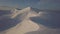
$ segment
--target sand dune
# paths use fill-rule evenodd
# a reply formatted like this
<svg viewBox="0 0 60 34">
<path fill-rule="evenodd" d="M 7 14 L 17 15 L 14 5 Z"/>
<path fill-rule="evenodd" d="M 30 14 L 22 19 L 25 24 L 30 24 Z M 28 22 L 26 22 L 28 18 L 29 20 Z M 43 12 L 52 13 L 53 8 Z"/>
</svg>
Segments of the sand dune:
<svg viewBox="0 0 60 34">
<path fill-rule="evenodd" d="M 28 32 L 35 31 L 39 29 L 39 25 L 36 23 L 32 22 L 29 18 L 30 17 L 37 16 L 39 15 L 35 12 L 32 12 L 30 8 L 31 7 L 28 7 L 22 10 L 19 10 L 21 11 L 17 13 L 15 12 L 12 18 L 13 18 L 22 13 L 26 13 L 25 17 L 21 17 L 25 19 L 20 23 L 14 27 L 10 29 L 7 30 L 6 34 L 24 34 Z"/>
<path fill-rule="evenodd" d="M 12 19 L 15 19 L 15 18 L 22 21 L 18 23 L 17 25 L 9 29 L 8 29 L 2 32 L 0 32 L 0 34 L 60 34 L 60 29 L 52 29 L 52 28 L 49 28 L 41 24 L 38 24 L 36 21 L 33 21 L 33 20 L 37 20 L 38 21 L 37 19 L 40 19 L 40 16 L 41 16 L 41 18 L 45 19 L 45 17 L 42 16 L 42 12 L 37 13 L 35 10 L 31 10 L 31 7 L 28 7 L 21 10 L 15 10 L 11 16 Z M 30 18 L 32 17 L 33 19 L 32 21 Z M 33 18 L 34 17 L 38 16 L 37 18 Z M 19 15 L 19 18 L 18 15 Z M 39 18 L 38 18 L 39 17 Z M 45 22 L 44 23 L 45 23 Z"/>
</svg>

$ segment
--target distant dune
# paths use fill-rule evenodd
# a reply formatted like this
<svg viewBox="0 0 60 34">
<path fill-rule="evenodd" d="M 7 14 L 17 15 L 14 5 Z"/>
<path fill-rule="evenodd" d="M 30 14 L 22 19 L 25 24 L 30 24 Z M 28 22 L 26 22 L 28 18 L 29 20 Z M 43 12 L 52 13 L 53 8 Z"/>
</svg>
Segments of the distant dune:
<svg viewBox="0 0 60 34">
<path fill-rule="evenodd" d="M 2 6 L 0 6 L 0 10 L 10 10 L 14 8 L 14 7 Z"/>
</svg>

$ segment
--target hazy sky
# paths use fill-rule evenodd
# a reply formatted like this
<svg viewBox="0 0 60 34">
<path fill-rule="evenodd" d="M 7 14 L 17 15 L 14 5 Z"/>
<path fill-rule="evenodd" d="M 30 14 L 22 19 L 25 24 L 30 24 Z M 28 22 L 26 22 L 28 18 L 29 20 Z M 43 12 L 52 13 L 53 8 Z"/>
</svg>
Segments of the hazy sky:
<svg viewBox="0 0 60 34">
<path fill-rule="evenodd" d="M 60 0 L 40 0 L 40 8 L 43 9 L 49 9 L 60 10 Z"/>
<path fill-rule="evenodd" d="M 51 9 L 60 10 L 60 0 L 0 0 L 0 6 L 8 6 L 15 7 L 24 8 L 28 6 L 35 7 L 33 8 L 45 9 Z"/>
<path fill-rule="evenodd" d="M 7 6 L 14 7 L 25 8 L 25 7 L 30 6 L 36 8 L 40 8 L 40 0 L 0 0 L 0 6 Z"/>
</svg>

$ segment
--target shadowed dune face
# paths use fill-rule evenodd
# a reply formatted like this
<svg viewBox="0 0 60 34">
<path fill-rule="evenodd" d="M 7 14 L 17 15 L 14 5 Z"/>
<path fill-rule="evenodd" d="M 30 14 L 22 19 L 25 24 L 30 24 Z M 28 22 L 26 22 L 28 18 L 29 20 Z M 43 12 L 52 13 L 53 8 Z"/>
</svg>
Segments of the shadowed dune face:
<svg viewBox="0 0 60 34">
<path fill-rule="evenodd" d="M 1 20 L 0 21 L 0 25 L 1 23 L 0 27 L 0 31 L 2 31 L 6 30 L 15 26 L 23 20 L 19 19 L 18 18 L 18 17 L 14 19 L 8 18 L 4 18 Z"/>
<path fill-rule="evenodd" d="M 60 34 L 60 30 L 56 30 L 50 29 L 45 29 L 47 30 L 40 31 L 36 31 L 25 33 L 28 34 Z"/>
<path fill-rule="evenodd" d="M 0 16 L 7 15 L 13 13 L 9 10 L 0 10 Z"/>
<path fill-rule="evenodd" d="M 42 24 L 43 25 L 49 28 L 55 28 L 53 29 L 60 28 L 60 12 L 58 11 L 44 11 L 39 15 L 41 16 L 31 17 L 30 16 L 30 20 L 35 22 L 36 23 Z"/>
<path fill-rule="evenodd" d="M 22 16 L 23 18 L 25 14 L 21 14 L 17 15 L 18 16 L 13 19 L 9 18 L 11 17 L 5 16 L 4 15 L 12 14 L 10 12 L 6 11 L 2 12 L 4 11 L 0 11 L 1 15 L 0 13 L 0 31 L 2 31 L 6 30 L 15 26 L 22 21 Z"/>
</svg>

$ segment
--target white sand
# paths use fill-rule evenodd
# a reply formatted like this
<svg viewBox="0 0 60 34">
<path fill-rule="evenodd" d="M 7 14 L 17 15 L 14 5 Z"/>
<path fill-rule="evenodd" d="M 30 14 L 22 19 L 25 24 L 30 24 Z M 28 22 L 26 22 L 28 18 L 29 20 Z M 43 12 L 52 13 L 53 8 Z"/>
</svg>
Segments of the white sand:
<svg viewBox="0 0 60 34">
<path fill-rule="evenodd" d="M 20 11 L 26 10 L 25 11 L 24 13 L 28 12 L 29 10 L 29 12 L 25 17 L 23 21 L 14 27 L 8 30 L 7 30 L 6 34 L 24 34 L 28 32 L 37 31 L 39 29 L 39 25 L 36 23 L 32 22 L 29 18 L 30 17 L 35 16 L 39 15 L 38 14 L 34 12 L 30 12 L 30 8 L 29 7 Z M 17 12 L 15 16 L 13 16 L 13 18 L 17 16 L 18 14 Z"/>
</svg>

